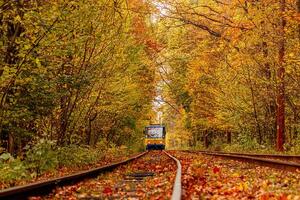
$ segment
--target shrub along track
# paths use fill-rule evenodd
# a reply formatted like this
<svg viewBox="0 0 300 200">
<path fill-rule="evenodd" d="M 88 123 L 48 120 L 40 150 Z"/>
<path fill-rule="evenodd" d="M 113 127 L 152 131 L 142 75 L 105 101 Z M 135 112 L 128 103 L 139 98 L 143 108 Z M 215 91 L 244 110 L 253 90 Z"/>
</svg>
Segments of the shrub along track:
<svg viewBox="0 0 300 200">
<path fill-rule="evenodd" d="M 13 172 L 12 175 L 7 174 L 5 176 L 1 176 L 0 181 L 0 191 L 13 187 L 26 185 L 58 178 L 74 174 L 79 172 L 86 171 L 93 168 L 99 168 L 102 166 L 108 165 L 111 163 L 115 163 L 123 161 L 133 156 L 134 153 L 129 151 L 122 147 L 118 149 L 112 148 L 114 149 L 107 149 L 96 155 L 93 153 L 87 156 L 82 156 L 82 150 L 79 149 L 79 151 L 76 157 L 81 157 L 80 159 L 74 160 L 74 156 L 70 158 L 67 156 L 63 159 L 68 160 L 69 164 L 63 163 L 53 169 L 44 170 L 41 174 L 37 174 L 35 170 L 28 168 L 27 171 L 22 174 L 19 173 L 19 177 L 16 177 L 17 180 L 5 180 L 6 176 L 15 176 Z M 1 169 L 1 173 L 10 173 L 15 169 L 11 168 Z M 94 157 L 92 162 L 89 160 L 92 154 Z M 22 168 L 21 166 L 15 165 L 14 168 Z M 46 161 L 46 158 L 41 158 L 41 161 Z M 28 167 L 23 165 L 23 169 Z M 33 163 L 32 165 L 37 165 L 37 163 Z M 0 196 L 1 198 L 1 191 Z M 51 161 L 48 162 L 51 163 Z"/>
<path fill-rule="evenodd" d="M 295 199 L 300 200 L 300 170 L 279 170 L 275 168 L 263 166 L 258 163 L 254 163 L 235 160 L 225 159 L 219 155 L 215 156 L 203 154 L 186 152 L 187 151 L 169 151 L 172 155 L 179 159 L 182 165 L 182 187 L 183 199 L 267 199 Z"/>
<path fill-rule="evenodd" d="M 52 193 L 46 196 L 38 196 L 32 197 L 29 199 L 131 199 L 171 199 L 173 187 L 177 169 L 176 162 L 162 151 L 150 151 L 149 153 L 124 165 L 119 166 L 112 171 L 103 173 L 96 178 L 83 180 L 73 185 L 56 188 Z"/>
</svg>

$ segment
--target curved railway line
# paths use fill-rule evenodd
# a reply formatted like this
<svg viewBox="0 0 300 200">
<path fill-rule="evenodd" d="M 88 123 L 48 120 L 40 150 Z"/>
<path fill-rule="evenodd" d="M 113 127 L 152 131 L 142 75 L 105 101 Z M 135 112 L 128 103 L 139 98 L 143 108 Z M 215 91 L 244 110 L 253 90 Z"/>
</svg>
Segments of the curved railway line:
<svg viewBox="0 0 300 200">
<path fill-rule="evenodd" d="M 199 153 L 207 155 L 214 156 L 231 159 L 243 161 L 257 164 L 274 168 L 278 168 L 279 169 L 293 171 L 300 170 L 300 156 L 298 155 L 287 155 L 265 154 L 261 154 L 239 153 L 229 152 L 207 151 L 187 151 L 185 152 L 194 153 Z"/>
<path fill-rule="evenodd" d="M 106 172 L 110 173 L 114 173 L 114 170 L 119 167 L 129 165 L 132 163 L 137 162 L 144 157 L 150 153 L 147 151 L 134 156 L 126 160 L 120 162 L 114 163 L 93 169 L 80 172 L 70 175 L 43 181 L 21 186 L 18 186 L 6 189 L 0 191 L 0 199 L 25 199 L 34 196 L 43 196 L 47 198 L 46 196 L 53 193 L 54 189 L 59 187 L 66 186 L 70 186 L 81 182 L 87 180 L 95 179 L 98 175 Z M 181 199 L 181 166 L 179 160 L 178 160 L 166 152 L 164 151 L 158 151 L 160 152 L 156 159 L 160 160 L 163 155 L 168 155 L 166 156 L 174 162 L 170 165 L 173 165 L 176 170 L 176 176 L 174 173 L 174 183 L 171 183 L 173 187 L 171 198 L 173 200 L 177 200 Z M 130 173 L 125 176 L 123 181 L 133 183 L 143 181 L 144 178 L 154 176 L 156 175 L 150 171 L 147 172 L 147 168 L 144 172 L 136 172 Z"/>
<path fill-rule="evenodd" d="M 168 153 L 164 151 L 167 155 L 175 161 L 177 166 L 177 170 L 175 180 L 174 182 L 172 195 L 171 199 L 174 200 L 180 200 L 181 198 L 181 180 L 182 168 L 181 164 L 179 160 Z"/>
</svg>

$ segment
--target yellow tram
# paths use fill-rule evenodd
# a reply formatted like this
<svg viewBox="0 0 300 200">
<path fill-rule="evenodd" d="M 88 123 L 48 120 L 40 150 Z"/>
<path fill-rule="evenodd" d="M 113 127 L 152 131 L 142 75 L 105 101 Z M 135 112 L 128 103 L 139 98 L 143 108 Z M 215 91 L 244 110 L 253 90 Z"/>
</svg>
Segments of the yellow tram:
<svg viewBox="0 0 300 200">
<path fill-rule="evenodd" d="M 144 131 L 145 133 L 145 142 L 146 150 L 150 150 L 155 149 L 161 150 L 165 149 L 165 143 L 166 129 L 164 125 L 156 124 L 151 124 L 153 125 L 146 126 Z"/>
</svg>

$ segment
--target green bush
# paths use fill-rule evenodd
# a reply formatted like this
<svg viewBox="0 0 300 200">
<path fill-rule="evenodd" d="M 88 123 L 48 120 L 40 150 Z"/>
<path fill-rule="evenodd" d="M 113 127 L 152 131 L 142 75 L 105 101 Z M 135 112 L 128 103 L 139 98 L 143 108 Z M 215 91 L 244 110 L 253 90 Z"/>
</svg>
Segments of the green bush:
<svg viewBox="0 0 300 200">
<path fill-rule="evenodd" d="M 56 142 L 42 139 L 37 142 L 37 143 L 30 147 L 28 151 L 26 152 L 26 156 L 24 160 L 14 158 L 8 153 L 4 153 L 0 155 L 0 182 L 5 185 L 9 186 L 13 186 L 17 181 L 31 178 L 35 178 L 46 172 L 57 169 L 59 167 L 79 167 L 84 165 L 97 163 L 101 159 L 108 155 L 110 156 L 115 155 L 126 155 L 126 153 L 131 152 L 126 146 L 122 146 L 118 147 L 112 144 L 107 144 L 104 142 L 100 142 L 94 147 L 86 146 L 72 145 L 56 148 Z"/>
<path fill-rule="evenodd" d="M 286 146 L 284 147 L 290 151 L 287 153 L 294 154 L 300 154 L 300 136 L 298 133 L 298 137 L 294 139 L 292 144 L 287 148 Z"/>
<path fill-rule="evenodd" d="M 1 176 L 0 180 L 2 183 L 6 183 L 11 184 L 19 180 L 25 179 L 29 177 L 29 172 L 28 174 L 27 168 L 21 160 L 17 158 L 18 159 L 14 159 L 9 153 L 3 153 L 0 157 L 0 172 Z"/>
<path fill-rule="evenodd" d="M 70 145 L 72 146 L 67 146 L 59 148 L 58 151 L 58 159 L 59 167 L 65 166 L 69 166 L 78 165 L 79 162 L 75 153 L 80 151 L 80 148 L 75 145 Z"/>
<path fill-rule="evenodd" d="M 39 175 L 43 172 L 56 169 L 58 165 L 58 155 L 54 148 L 55 144 L 55 142 L 53 141 L 41 139 L 26 153 L 26 157 L 25 162 L 27 166 L 30 170 L 31 172 L 35 172 L 38 176 Z"/>
<path fill-rule="evenodd" d="M 72 145 L 68 146 L 59 148 L 58 152 L 58 162 L 60 167 L 65 166 L 80 166 L 84 164 L 91 164 L 97 162 L 97 160 L 99 160 L 100 153 L 98 148 L 91 148 L 87 146 L 83 146 Z"/>
<path fill-rule="evenodd" d="M 223 145 L 223 150 L 229 152 L 243 152 L 264 153 L 275 153 L 275 151 L 272 147 L 264 145 L 260 145 L 257 141 L 257 140 L 250 136 L 251 135 L 246 133 L 244 134 L 239 134 L 237 138 L 236 137 L 232 143 L 233 144 L 227 144 Z"/>
</svg>

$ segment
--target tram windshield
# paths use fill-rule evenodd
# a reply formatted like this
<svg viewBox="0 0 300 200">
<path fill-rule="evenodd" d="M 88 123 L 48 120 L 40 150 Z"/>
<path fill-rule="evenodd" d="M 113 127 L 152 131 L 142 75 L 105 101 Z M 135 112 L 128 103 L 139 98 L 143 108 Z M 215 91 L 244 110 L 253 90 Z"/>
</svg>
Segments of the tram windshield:
<svg viewBox="0 0 300 200">
<path fill-rule="evenodd" d="M 146 137 L 149 138 L 164 138 L 164 128 L 162 127 L 147 127 L 146 130 Z"/>
</svg>

